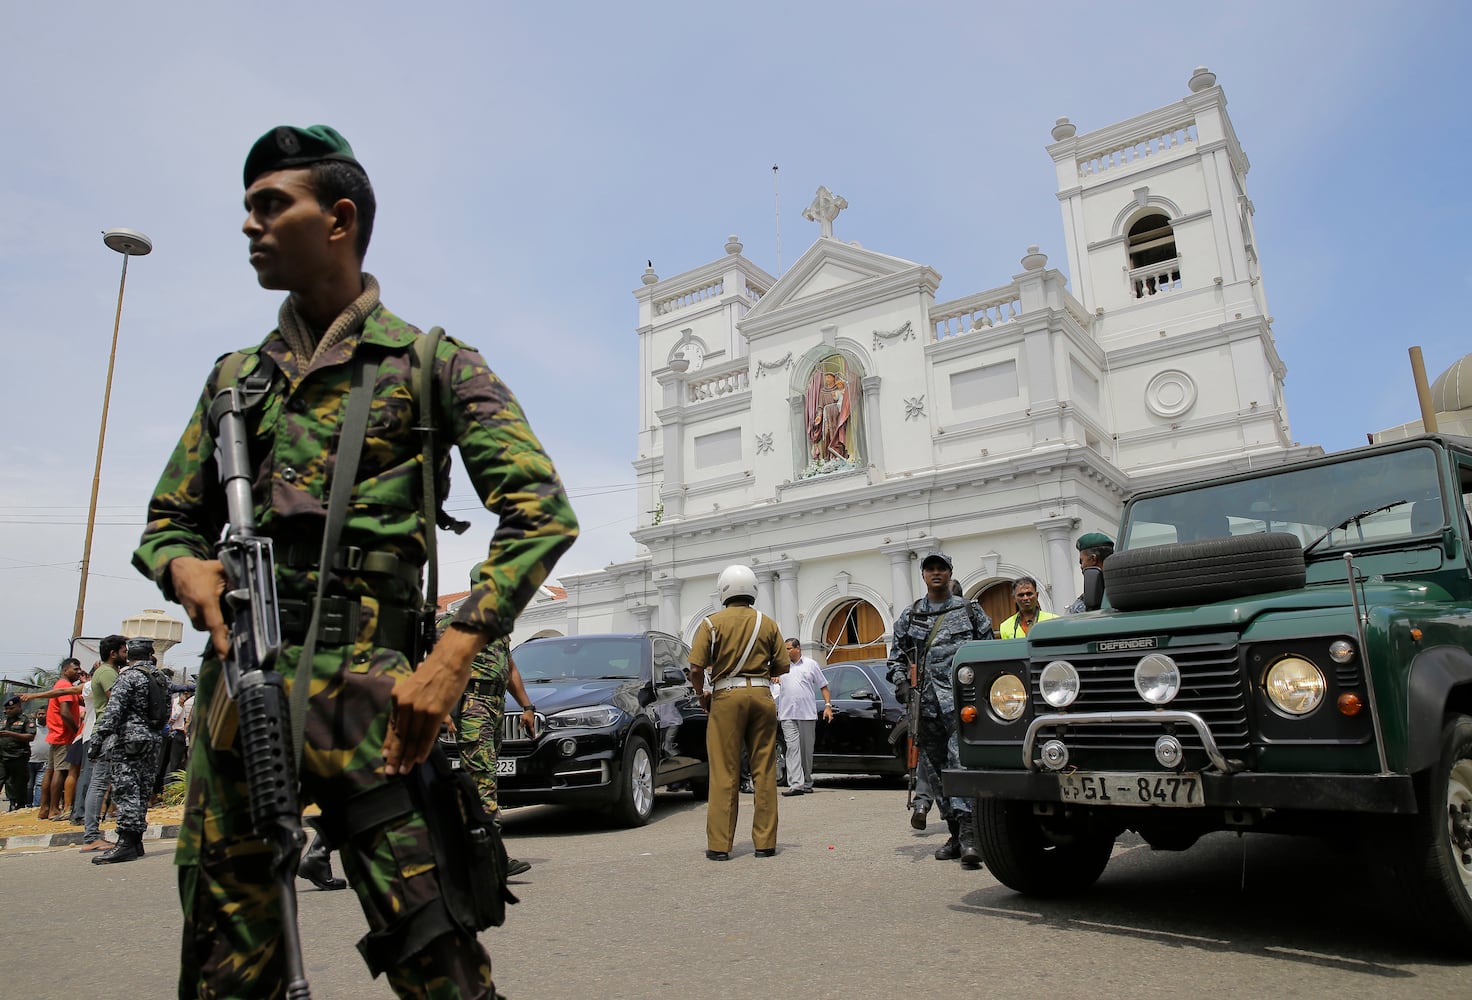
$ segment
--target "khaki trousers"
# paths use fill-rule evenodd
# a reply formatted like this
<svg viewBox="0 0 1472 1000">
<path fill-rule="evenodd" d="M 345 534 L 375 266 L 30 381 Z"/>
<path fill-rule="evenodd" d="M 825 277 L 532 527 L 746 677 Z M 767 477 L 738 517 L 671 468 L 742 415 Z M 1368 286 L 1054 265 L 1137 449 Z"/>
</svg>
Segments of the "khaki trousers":
<svg viewBox="0 0 1472 1000">
<path fill-rule="evenodd" d="M 729 852 L 732 848 L 737 820 L 739 775 L 743 743 L 747 749 L 755 789 L 752 840 L 755 849 L 775 849 L 777 832 L 776 739 L 777 727 L 776 706 L 768 687 L 735 687 L 713 693 L 707 728 L 707 744 L 710 772 L 710 785 L 707 822 L 707 850 Z"/>
</svg>

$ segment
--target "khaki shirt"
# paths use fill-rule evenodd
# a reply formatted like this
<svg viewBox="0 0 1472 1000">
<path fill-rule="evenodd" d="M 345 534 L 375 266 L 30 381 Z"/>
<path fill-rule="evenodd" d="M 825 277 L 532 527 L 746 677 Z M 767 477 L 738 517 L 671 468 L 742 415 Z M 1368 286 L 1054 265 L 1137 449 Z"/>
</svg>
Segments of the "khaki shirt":
<svg viewBox="0 0 1472 1000">
<path fill-rule="evenodd" d="M 736 675 L 770 678 L 785 673 L 790 661 L 785 649 L 783 637 L 775 621 L 763 614 L 756 641 L 744 662 L 736 662 L 751 640 L 756 614 L 755 608 L 733 605 L 704 619 L 696 632 L 691 645 L 690 663 L 693 668 L 708 670 L 712 683 Z"/>
</svg>

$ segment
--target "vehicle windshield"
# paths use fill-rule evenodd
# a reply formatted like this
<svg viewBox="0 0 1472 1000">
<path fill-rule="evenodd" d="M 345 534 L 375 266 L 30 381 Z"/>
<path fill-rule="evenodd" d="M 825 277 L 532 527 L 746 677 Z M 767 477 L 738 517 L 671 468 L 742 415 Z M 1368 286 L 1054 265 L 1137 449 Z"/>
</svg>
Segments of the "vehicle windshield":
<svg viewBox="0 0 1472 1000">
<path fill-rule="evenodd" d="M 1177 493 L 1138 500 L 1130 508 L 1122 542 L 1122 549 L 1263 532 L 1289 532 L 1316 555 L 1344 547 L 1397 541 L 1435 533 L 1445 524 L 1435 451 L 1420 447 L 1272 474 L 1241 481 L 1210 484 Z"/>
<path fill-rule="evenodd" d="M 525 683 L 564 680 L 640 679 L 644 654 L 642 640 L 631 637 L 569 637 L 527 641 L 513 651 L 513 659 Z"/>
</svg>

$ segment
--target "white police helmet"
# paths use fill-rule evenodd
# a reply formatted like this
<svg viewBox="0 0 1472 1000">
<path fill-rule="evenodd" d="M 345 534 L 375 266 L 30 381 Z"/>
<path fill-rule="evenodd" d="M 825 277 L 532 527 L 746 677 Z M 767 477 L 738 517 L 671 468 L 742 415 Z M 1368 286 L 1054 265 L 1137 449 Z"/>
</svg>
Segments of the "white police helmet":
<svg viewBox="0 0 1472 1000">
<path fill-rule="evenodd" d="M 757 581 L 754 573 L 750 567 L 739 563 L 725 568 L 718 577 L 717 586 L 718 598 L 723 606 L 735 598 L 746 597 L 754 601 L 757 595 Z"/>
</svg>

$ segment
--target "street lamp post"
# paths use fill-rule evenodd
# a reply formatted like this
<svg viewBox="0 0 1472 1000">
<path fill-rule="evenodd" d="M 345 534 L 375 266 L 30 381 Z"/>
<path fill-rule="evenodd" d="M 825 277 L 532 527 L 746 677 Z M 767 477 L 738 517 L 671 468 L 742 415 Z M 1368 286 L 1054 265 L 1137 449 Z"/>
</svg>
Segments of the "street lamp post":
<svg viewBox="0 0 1472 1000">
<path fill-rule="evenodd" d="M 123 255 L 123 262 L 101 416 L 97 449 L 86 528 L 78 598 L 72 633 L 73 638 L 82 635 L 85 602 L 102 460 L 121 313 L 129 257 L 147 255 L 153 248 L 148 236 L 134 230 L 115 228 L 103 232 L 103 241 L 107 247 Z"/>
</svg>

